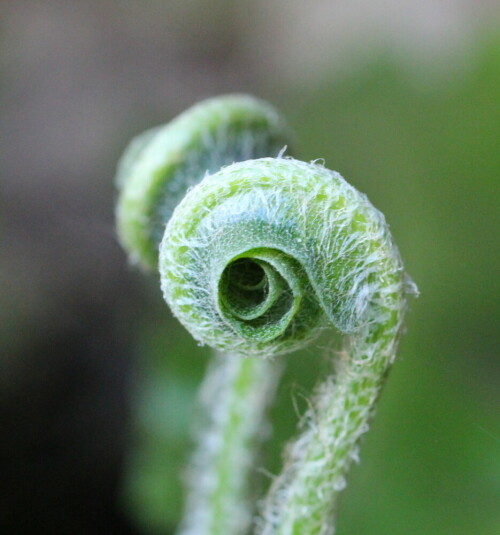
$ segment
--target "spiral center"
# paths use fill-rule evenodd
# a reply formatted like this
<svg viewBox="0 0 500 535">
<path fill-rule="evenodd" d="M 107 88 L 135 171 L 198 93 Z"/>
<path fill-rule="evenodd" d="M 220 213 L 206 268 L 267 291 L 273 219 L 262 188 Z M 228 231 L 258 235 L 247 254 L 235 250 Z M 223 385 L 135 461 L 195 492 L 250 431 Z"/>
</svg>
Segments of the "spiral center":
<svg viewBox="0 0 500 535">
<path fill-rule="evenodd" d="M 301 271 L 300 265 L 292 258 L 277 250 L 260 248 L 247 251 L 228 261 L 218 278 L 216 301 L 221 317 L 225 323 L 245 339 L 263 341 L 275 339 L 284 333 L 298 311 L 304 295 L 304 287 L 298 275 Z"/>
<path fill-rule="evenodd" d="M 259 262 L 249 258 L 241 258 L 230 264 L 225 273 L 227 289 L 227 294 L 232 305 L 241 308 L 255 307 L 265 301 L 268 293 L 268 280 L 265 270 Z"/>
</svg>

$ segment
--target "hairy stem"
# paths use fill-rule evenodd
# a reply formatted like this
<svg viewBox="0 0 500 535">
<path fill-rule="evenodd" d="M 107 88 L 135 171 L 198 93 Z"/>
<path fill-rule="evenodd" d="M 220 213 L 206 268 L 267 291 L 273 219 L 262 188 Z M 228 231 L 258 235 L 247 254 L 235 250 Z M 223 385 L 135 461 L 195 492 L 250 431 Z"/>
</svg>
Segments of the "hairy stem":
<svg viewBox="0 0 500 535">
<path fill-rule="evenodd" d="M 243 359 L 233 354 L 218 353 L 210 366 L 201 390 L 201 398 L 207 422 L 199 436 L 198 444 L 189 473 L 189 492 L 183 521 L 179 530 L 180 535 L 243 535 L 248 532 L 252 517 L 251 512 L 254 507 L 250 504 L 249 479 L 255 478 L 256 461 L 260 443 L 265 436 L 266 427 L 263 423 L 266 409 L 273 396 L 281 368 L 276 362 L 253 358 Z"/>
<path fill-rule="evenodd" d="M 334 533 L 334 512 L 338 494 L 346 487 L 345 474 L 351 462 L 358 460 L 358 445 L 360 437 L 366 432 L 389 365 L 394 358 L 395 343 L 380 347 L 371 362 L 356 359 L 364 356 L 363 348 L 358 346 L 353 350 L 363 352 L 359 354 L 344 352 L 337 364 L 336 374 L 328 378 L 316 388 L 312 406 L 301 419 L 302 434 L 288 446 L 285 468 L 274 482 L 264 505 L 259 535 L 291 535 L 295 534 L 330 535 Z"/>
</svg>

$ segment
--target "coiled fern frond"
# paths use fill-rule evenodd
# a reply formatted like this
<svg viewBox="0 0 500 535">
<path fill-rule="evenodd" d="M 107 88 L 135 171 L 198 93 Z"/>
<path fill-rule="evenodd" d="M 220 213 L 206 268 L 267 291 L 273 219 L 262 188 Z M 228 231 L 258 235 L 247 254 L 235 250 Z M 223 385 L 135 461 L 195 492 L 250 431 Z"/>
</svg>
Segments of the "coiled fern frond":
<svg viewBox="0 0 500 535">
<path fill-rule="evenodd" d="M 195 535 L 246 534 L 251 517 L 247 479 L 254 463 L 264 414 L 276 382 L 278 371 L 269 358 L 301 348 L 325 328 L 334 327 L 344 335 L 344 346 L 335 377 L 327 377 L 316 389 L 312 406 L 303 417 L 298 438 L 289 445 L 283 473 L 274 480 L 256 528 L 261 535 L 333 534 L 333 512 L 349 464 L 357 458 L 359 439 L 366 430 L 383 382 L 395 357 L 406 308 L 406 294 L 417 291 L 404 272 L 403 265 L 384 218 L 367 199 L 338 174 L 319 165 L 277 156 L 290 137 L 284 121 L 267 105 L 250 97 L 228 96 L 200 104 L 167 126 L 147 133 L 133 143 L 123 160 L 118 174 L 121 191 L 117 215 L 121 240 L 134 259 L 149 267 L 158 263 L 164 297 L 174 314 L 196 339 L 223 353 L 206 382 L 216 386 L 207 407 L 211 427 L 203 437 L 195 461 L 183 532 Z"/>
</svg>

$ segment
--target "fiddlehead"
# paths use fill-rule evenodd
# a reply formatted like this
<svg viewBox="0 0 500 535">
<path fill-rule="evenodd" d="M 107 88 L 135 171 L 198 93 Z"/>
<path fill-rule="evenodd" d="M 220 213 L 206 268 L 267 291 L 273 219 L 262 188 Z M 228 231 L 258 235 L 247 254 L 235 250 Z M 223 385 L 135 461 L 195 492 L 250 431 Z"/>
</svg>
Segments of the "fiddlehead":
<svg viewBox="0 0 500 535">
<path fill-rule="evenodd" d="M 327 534 L 333 531 L 331 518 L 336 495 L 343 485 L 343 476 L 351 460 L 355 458 L 358 439 L 364 432 L 388 368 L 394 358 L 405 309 L 405 293 L 414 289 L 404 274 L 401 260 L 382 215 L 358 192 L 337 174 L 317 165 L 291 160 L 266 158 L 234 164 L 209 177 L 188 193 L 175 212 L 167 227 L 160 249 L 160 269 L 164 296 L 175 314 L 196 339 L 219 349 L 247 355 L 269 356 L 297 349 L 324 327 L 332 325 L 346 335 L 345 359 L 341 361 L 336 378 L 329 378 L 317 390 L 315 406 L 306 415 L 302 424 L 303 434 L 289 448 L 289 457 L 283 473 L 275 481 L 267 502 L 260 530 L 266 534 Z"/>
<path fill-rule="evenodd" d="M 382 215 L 360 194 L 337 174 L 316 165 L 285 159 L 264 158 L 233 164 L 207 177 L 184 197 L 169 220 L 160 247 L 160 269 L 164 296 L 175 314 L 196 339 L 219 350 L 247 356 L 270 356 L 295 350 L 314 337 L 323 327 L 334 326 L 345 335 L 345 344 L 335 377 L 329 377 L 317 388 L 314 404 L 301 421 L 302 434 L 289 446 L 284 472 L 273 483 L 258 529 L 261 534 L 328 534 L 334 531 L 332 516 L 337 494 L 344 485 L 344 475 L 351 461 L 356 458 L 359 438 L 365 432 L 383 381 L 395 355 L 405 309 L 405 294 L 416 291 L 404 274 L 402 263 Z M 122 192 L 117 213 L 122 244 L 144 265 L 154 265 L 165 220 L 186 189 L 179 176 L 189 169 L 187 185 L 198 182 L 205 169 L 212 171 L 236 159 L 230 152 L 236 149 L 241 157 L 255 158 L 263 146 L 244 130 L 253 122 L 230 129 L 232 144 L 216 122 L 202 120 L 210 127 L 199 134 L 199 122 L 204 115 L 200 111 L 195 122 L 189 114 L 177 122 L 197 135 L 178 135 L 170 127 L 148 133 L 137 141 L 123 161 L 119 175 Z M 184 527 L 186 533 L 243 534 L 247 525 L 239 520 L 245 493 L 243 481 L 248 473 L 248 444 L 255 433 L 265 404 L 249 396 L 252 388 L 272 389 L 270 366 L 262 374 L 257 367 L 268 362 L 246 359 L 235 374 L 227 373 L 213 398 L 233 405 L 213 419 L 216 434 L 205 439 L 195 467 L 203 473 L 192 479 L 201 481 L 201 493 L 192 493 Z M 280 119 L 266 112 L 264 128 L 258 119 L 255 134 L 277 153 L 286 137 Z M 258 409 L 258 417 L 245 418 L 245 400 Z M 198 156 L 190 155 L 200 144 L 204 146 Z M 221 407 L 213 405 L 209 409 L 215 416 Z M 219 117 L 228 117 L 219 110 Z"/>
<path fill-rule="evenodd" d="M 273 108 L 264 102 L 246 95 L 228 95 L 207 100 L 195 105 L 168 124 L 149 130 L 133 139 L 120 160 L 116 181 L 119 191 L 116 215 L 119 238 L 132 261 L 150 269 L 156 269 L 158 258 L 158 246 L 162 238 L 165 226 L 173 211 L 188 189 L 198 183 L 206 173 L 217 171 L 222 167 L 231 163 L 266 156 L 276 156 L 290 141 L 290 133 L 285 123 Z"/>
<path fill-rule="evenodd" d="M 175 208 L 190 187 L 198 183 L 207 172 L 213 172 L 232 162 L 263 156 L 277 156 L 290 141 L 290 133 L 285 123 L 271 106 L 255 98 L 242 95 L 230 95 L 207 100 L 195 106 L 170 123 L 145 132 L 131 142 L 120 161 L 116 181 L 119 191 L 117 211 L 117 224 L 120 240 L 133 262 L 152 270 L 158 263 L 158 246 L 166 224 Z M 199 445 L 192 464 L 186 514 L 181 526 L 182 534 L 245 534 L 251 518 L 248 496 L 248 478 L 262 433 L 263 418 L 281 369 L 263 360 L 244 360 L 220 354 L 211 365 L 202 387 L 202 401 L 206 409 L 207 430 L 200 434 Z"/>
<path fill-rule="evenodd" d="M 397 325 L 404 302 L 402 264 L 390 237 L 382 215 L 371 206 L 368 201 L 337 174 L 317 165 L 285 159 L 263 159 L 234 164 L 205 179 L 199 186 L 188 193 L 168 225 L 160 250 L 160 269 L 165 298 L 174 312 L 195 338 L 221 350 L 228 349 L 246 354 L 274 355 L 296 349 L 329 323 L 345 333 L 355 333 L 368 323 L 379 322 L 379 314 L 391 312 L 391 326 Z M 380 321 L 381 325 L 388 329 L 388 321 Z"/>
</svg>

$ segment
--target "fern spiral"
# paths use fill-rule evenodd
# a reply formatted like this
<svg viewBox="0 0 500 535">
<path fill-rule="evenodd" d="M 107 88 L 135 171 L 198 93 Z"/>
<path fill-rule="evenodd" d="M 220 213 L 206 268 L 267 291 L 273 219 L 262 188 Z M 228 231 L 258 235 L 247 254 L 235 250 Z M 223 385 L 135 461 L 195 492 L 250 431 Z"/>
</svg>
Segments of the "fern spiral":
<svg viewBox="0 0 500 535">
<path fill-rule="evenodd" d="M 268 358 L 300 349 L 326 328 L 334 327 L 344 335 L 344 345 L 335 375 L 327 378 L 316 388 L 313 404 L 300 423 L 301 434 L 288 446 L 283 472 L 273 482 L 256 528 L 261 535 L 333 534 L 336 497 L 345 484 L 344 477 L 350 463 L 356 459 L 360 436 L 366 431 L 387 372 L 394 359 L 406 309 L 406 294 L 417 292 L 407 275 L 383 215 L 340 175 L 319 165 L 276 156 L 287 137 L 285 124 L 266 108 L 264 127 L 261 118 L 248 130 L 240 122 L 223 132 L 219 122 L 224 113 L 219 112 L 174 121 L 165 133 L 152 132 L 137 143 L 123 169 L 135 168 L 130 177 L 121 180 L 125 189 L 118 212 L 124 246 L 136 250 L 136 242 L 144 243 L 133 256 L 147 265 L 154 263 L 159 243 L 159 269 L 164 297 L 175 315 L 197 340 L 229 355 L 233 367 L 239 356 L 264 359 L 242 359 L 240 372 L 220 384 L 220 391 L 233 393 L 246 365 L 249 379 L 229 403 L 244 408 L 246 400 L 259 407 L 255 416 L 247 406 L 249 426 L 244 430 L 245 408 L 235 418 L 224 416 L 204 444 L 220 443 L 209 456 L 198 455 L 197 469 L 205 473 L 203 489 L 194 494 L 186 514 L 197 520 L 185 520 L 185 534 L 245 534 L 250 520 L 244 505 L 246 492 L 244 481 L 253 465 L 248 452 L 257 435 L 266 404 L 250 397 L 250 389 L 264 385 L 259 400 L 268 399 L 276 381 Z M 184 194 L 192 182 L 180 188 L 179 169 L 196 178 L 197 184 Z M 180 141 L 165 143 L 165 138 L 174 137 L 180 124 Z M 227 520 L 237 509 L 244 520 Z M 240 433 L 240 444 L 233 439 Z M 144 201 L 144 189 L 150 192 Z"/>
</svg>

